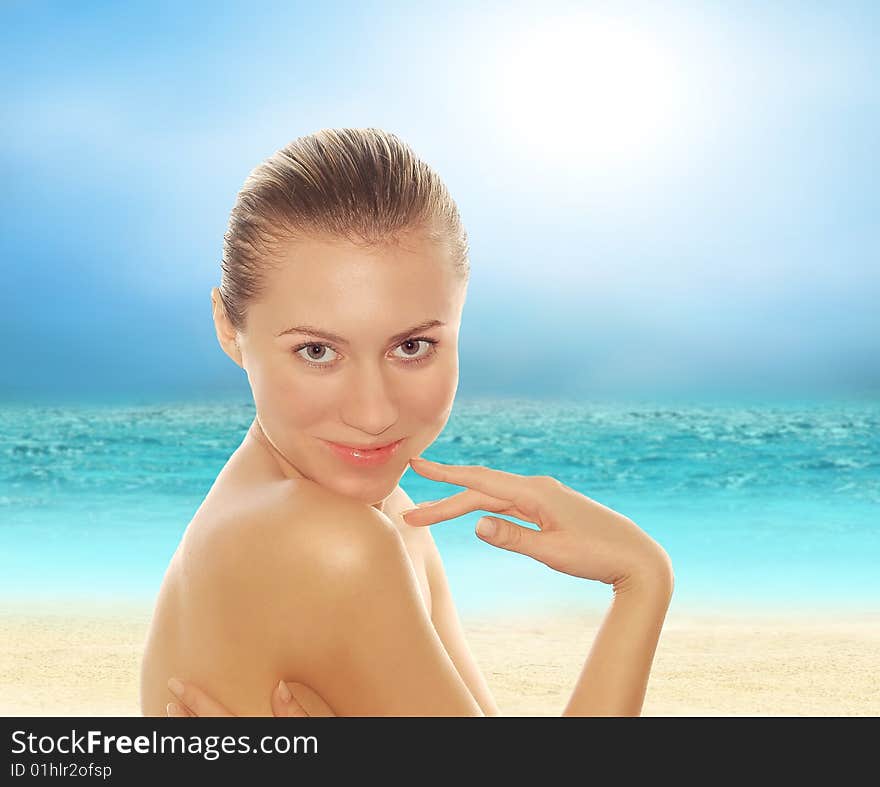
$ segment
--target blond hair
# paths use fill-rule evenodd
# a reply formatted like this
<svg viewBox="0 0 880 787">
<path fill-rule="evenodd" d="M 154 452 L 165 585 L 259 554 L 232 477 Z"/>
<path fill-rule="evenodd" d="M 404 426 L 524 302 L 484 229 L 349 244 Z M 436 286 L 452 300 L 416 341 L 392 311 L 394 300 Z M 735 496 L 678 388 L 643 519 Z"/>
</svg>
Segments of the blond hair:
<svg viewBox="0 0 880 787">
<path fill-rule="evenodd" d="M 468 240 L 456 205 L 439 176 L 394 134 L 375 128 L 357 129 L 326 129 L 295 139 L 252 170 L 238 194 L 224 237 L 220 294 L 229 320 L 237 330 L 245 330 L 247 306 L 263 292 L 266 267 L 276 263 L 274 254 L 283 244 L 303 238 L 343 239 L 357 245 L 371 246 L 398 242 L 403 235 L 417 231 L 434 242 L 446 244 L 454 266 L 465 283 L 469 277 Z"/>
</svg>

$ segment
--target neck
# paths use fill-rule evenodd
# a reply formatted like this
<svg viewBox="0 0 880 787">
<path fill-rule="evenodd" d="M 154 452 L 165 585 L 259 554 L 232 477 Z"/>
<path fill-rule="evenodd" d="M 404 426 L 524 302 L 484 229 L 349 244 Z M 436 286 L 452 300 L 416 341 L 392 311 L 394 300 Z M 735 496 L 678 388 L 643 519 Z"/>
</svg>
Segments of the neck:
<svg viewBox="0 0 880 787">
<path fill-rule="evenodd" d="M 274 445 L 262 429 L 258 416 L 255 418 L 248 431 L 248 435 L 264 448 L 271 457 L 278 465 L 284 475 L 289 478 L 300 479 L 306 478 Z"/>
<path fill-rule="evenodd" d="M 265 433 L 260 424 L 257 415 L 248 430 L 248 435 L 256 442 L 265 449 L 268 454 L 278 465 L 282 472 L 287 478 L 296 479 L 302 479 L 306 478 L 274 445 Z M 377 510 L 384 513 L 386 504 L 391 496 L 371 505 Z"/>
</svg>

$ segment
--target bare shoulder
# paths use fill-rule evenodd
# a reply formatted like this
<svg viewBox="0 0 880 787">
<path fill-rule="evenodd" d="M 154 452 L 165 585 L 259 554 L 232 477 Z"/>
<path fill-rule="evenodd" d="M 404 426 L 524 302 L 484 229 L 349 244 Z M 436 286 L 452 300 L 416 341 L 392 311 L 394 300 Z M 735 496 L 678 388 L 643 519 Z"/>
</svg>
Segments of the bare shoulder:
<svg viewBox="0 0 880 787">
<path fill-rule="evenodd" d="M 222 617 L 243 621 L 223 641 L 257 643 L 270 672 L 309 686 L 339 715 L 481 715 L 481 710 L 456 669 L 429 617 L 403 535 L 384 512 L 317 487 L 299 485 L 271 500 L 267 498 L 216 535 L 224 556 L 214 573 L 216 593 L 208 602 L 222 611 Z"/>
<path fill-rule="evenodd" d="M 377 556 L 376 551 L 394 557 L 399 536 L 391 520 L 375 508 L 337 494 L 311 482 L 293 481 L 275 484 L 271 490 L 261 489 L 250 504 L 238 504 L 233 511 L 215 515 L 214 520 L 195 531 L 184 552 L 191 556 L 189 563 L 202 565 L 229 591 L 242 592 L 252 586 L 266 595 L 270 579 L 277 576 L 288 590 L 295 578 L 298 599 L 316 601 L 307 590 L 314 589 L 315 595 L 326 594 L 330 580 L 335 585 Z"/>
</svg>

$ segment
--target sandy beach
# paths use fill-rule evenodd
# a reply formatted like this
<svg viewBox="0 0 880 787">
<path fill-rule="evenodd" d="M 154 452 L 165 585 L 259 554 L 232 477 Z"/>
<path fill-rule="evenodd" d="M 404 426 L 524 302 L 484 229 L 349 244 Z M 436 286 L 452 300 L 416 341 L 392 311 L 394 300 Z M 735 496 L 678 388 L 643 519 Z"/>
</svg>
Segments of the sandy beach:
<svg viewBox="0 0 880 787">
<path fill-rule="evenodd" d="M 680 613 L 670 608 L 657 649 L 642 716 L 880 716 L 880 616 L 815 613 L 781 617 L 725 614 L 708 616 Z M 147 605 L 117 604 L 71 608 L 54 605 L 13 606 L 7 603 L 0 608 L 0 716 L 79 716 L 138 715 L 138 663 L 152 610 Z M 504 716 L 560 716 L 604 615 L 604 611 L 568 609 L 552 615 L 462 617 L 468 640 Z"/>
</svg>

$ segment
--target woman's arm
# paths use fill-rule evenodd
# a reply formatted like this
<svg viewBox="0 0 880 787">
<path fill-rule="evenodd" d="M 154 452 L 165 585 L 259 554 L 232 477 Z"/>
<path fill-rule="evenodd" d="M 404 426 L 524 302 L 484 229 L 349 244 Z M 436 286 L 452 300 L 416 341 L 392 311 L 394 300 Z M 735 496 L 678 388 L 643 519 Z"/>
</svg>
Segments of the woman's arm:
<svg viewBox="0 0 880 787">
<path fill-rule="evenodd" d="M 486 716 L 498 716 L 502 715 L 485 679 L 468 645 L 447 579 L 441 556 L 429 528 L 414 528 L 424 540 L 425 568 L 430 588 L 432 607 L 431 620 L 447 652 L 465 683 Z M 397 497 L 394 502 L 402 509 L 412 509 L 416 505 L 402 487 L 398 486 L 394 493 Z"/>
<path fill-rule="evenodd" d="M 484 715 L 448 654 L 428 614 L 402 536 L 383 514 L 369 507 L 354 505 L 314 511 L 314 520 L 297 522 L 288 548 L 299 551 L 299 586 L 310 588 L 308 609 L 296 598 L 275 599 L 281 607 L 278 631 L 282 651 L 292 653 L 289 663 L 279 663 L 280 677 L 310 686 L 338 716 L 480 716 Z M 321 629 L 307 663 L 293 655 L 302 651 L 302 620 L 304 615 Z M 275 569 L 281 571 L 291 564 L 280 549 Z"/>
<path fill-rule="evenodd" d="M 656 648 L 673 591 L 673 575 L 660 563 L 655 576 L 647 572 L 638 583 L 632 578 L 614 589 L 614 597 L 562 716 L 640 716 Z M 502 715 L 469 648 L 448 585 L 439 552 L 432 541 L 427 566 L 434 607 L 433 621 L 453 662 L 487 717 Z"/>
<path fill-rule="evenodd" d="M 465 487 L 464 491 L 404 513 L 404 519 L 413 526 L 423 526 L 461 516 L 472 510 L 487 510 L 511 516 L 539 525 L 538 532 L 498 517 L 482 517 L 476 530 L 481 539 L 498 547 L 533 557 L 556 571 L 612 585 L 615 597 L 587 658 L 573 692 L 562 715 L 639 715 L 656 647 L 674 587 L 674 576 L 669 556 L 661 546 L 631 520 L 549 476 L 521 476 L 480 466 L 445 465 L 420 458 L 411 460 L 411 465 L 419 474 L 432 479 Z"/>
<path fill-rule="evenodd" d="M 352 558 L 353 566 L 368 567 L 365 571 L 343 572 L 353 579 L 350 614 L 373 629 L 383 648 L 351 649 L 352 664 L 345 669 L 348 676 L 361 675 L 352 685 L 371 688 L 369 701 L 395 715 L 435 715 L 423 703 L 457 702 L 463 680 L 472 701 L 479 698 L 480 715 L 500 715 L 468 648 L 433 539 L 427 557 L 434 610 L 433 627 L 421 601 L 415 576 L 400 535 L 375 511 L 355 524 L 354 533 L 394 535 L 390 542 L 360 543 L 366 551 Z M 595 561 L 594 552 L 605 555 L 604 540 L 609 538 L 623 553 L 628 539 L 634 539 L 631 569 L 611 583 L 615 595 L 562 716 L 638 716 L 641 711 L 651 667 L 663 622 L 672 596 L 674 579 L 668 555 L 630 521 L 553 481 L 548 487 L 542 480 L 533 487 L 536 500 L 562 491 L 561 504 L 574 504 L 574 522 L 587 521 L 598 513 L 602 520 L 595 540 L 585 559 Z M 373 625 L 360 608 L 372 596 L 394 602 L 375 606 L 378 613 Z M 329 704 L 338 715 L 353 715 L 317 685 L 306 680 Z M 412 658 L 398 661 L 392 673 L 384 673 L 385 657 L 404 651 Z M 448 659 L 438 658 L 435 641 L 440 634 Z M 513 543 L 498 535 L 496 545 L 511 548 Z M 447 667 L 449 658 L 458 674 L 449 679 Z M 469 711 L 444 712 L 438 715 L 475 715 Z M 575 550 L 563 547 L 562 555 L 567 560 Z M 451 690 L 454 697 L 441 698 L 442 692 Z M 428 517 L 444 519 L 449 516 L 427 513 Z M 411 686 L 408 692 L 400 692 L 401 683 Z M 398 703 L 410 711 L 391 710 Z"/>
<path fill-rule="evenodd" d="M 429 617 L 401 533 L 379 511 L 357 505 L 345 511 L 326 509 L 323 517 L 291 527 L 289 518 L 268 540 L 277 559 L 263 570 L 259 598 L 248 600 L 247 608 L 256 609 L 255 602 L 277 600 L 270 610 L 282 651 L 291 655 L 277 664 L 284 681 L 295 678 L 315 690 L 338 715 L 446 716 L 485 715 L 454 665 Z M 418 527 L 454 518 L 473 510 L 489 510 L 539 524 L 539 532 L 496 517 L 482 517 L 495 531 L 477 530 L 481 538 L 497 547 L 533 557 L 554 570 L 612 585 L 616 595 L 562 715 L 639 715 L 649 671 L 674 584 L 671 562 L 663 549 L 631 520 L 549 477 L 526 477 L 482 467 L 420 464 L 417 471 L 435 479 L 468 487 L 465 491 L 406 514 L 405 521 Z M 290 574 L 293 559 L 298 559 L 301 594 L 267 593 L 265 580 Z M 308 655 L 293 656 L 302 641 L 304 622 L 315 625 Z M 285 538 L 295 538 L 297 543 L 284 545 Z"/>
<path fill-rule="evenodd" d="M 279 680 L 306 685 L 339 716 L 482 716 L 482 711 L 458 673 L 433 626 L 403 536 L 384 514 L 359 502 L 327 494 L 316 500 L 301 494 L 273 498 L 269 504 L 251 508 L 234 529 L 218 530 L 216 539 L 201 549 L 202 560 L 193 561 L 191 584 L 186 588 L 189 618 L 211 618 L 201 642 L 211 642 L 212 652 L 199 657 L 201 633 L 190 628 L 191 660 L 168 675 L 198 688 L 234 715 L 271 715 L 270 695 Z M 169 686 L 166 702 L 177 701 Z M 208 579 L 194 576 L 207 571 Z"/>
<path fill-rule="evenodd" d="M 563 712 L 562 716 L 640 716 L 654 655 L 667 610 L 672 597 L 674 580 L 671 568 L 667 571 L 660 563 L 656 575 L 649 573 L 628 580 L 619 587 L 615 586 L 613 600 L 594 641 L 571 696 Z"/>
<path fill-rule="evenodd" d="M 468 645 L 448 583 L 440 554 L 431 537 L 426 558 L 426 570 L 431 591 L 432 603 L 432 622 L 458 672 L 486 716 L 498 716 L 502 715 L 481 671 Z"/>
<path fill-rule="evenodd" d="M 651 666 L 659 635 L 672 593 L 673 577 L 661 569 L 655 582 L 646 582 L 639 586 L 632 584 L 615 588 L 615 597 L 590 651 L 570 698 L 563 712 L 562 716 L 640 716 Z M 277 717 L 338 715 L 309 687 L 301 684 L 287 684 L 288 692 L 277 686 L 272 696 L 273 714 Z M 231 716 L 230 712 L 193 684 L 188 684 L 179 696 L 180 705 L 169 704 L 168 716 Z M 460 642 L 467 656 L 458 659 L 456 667 L 461 675 L 462 664 L 472 657 L 461 634 L 459 641 L 454 634 L 450 642 Z M 487 704 L 481 706 L 485 715 L 501 715 L 487 691 Z M 473 694 L 482 677 L 474 663 L 475 676 L 467 686 Z"/>
</svg>

